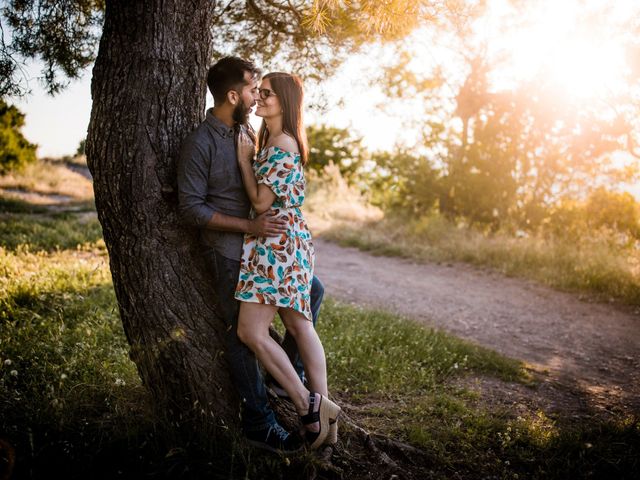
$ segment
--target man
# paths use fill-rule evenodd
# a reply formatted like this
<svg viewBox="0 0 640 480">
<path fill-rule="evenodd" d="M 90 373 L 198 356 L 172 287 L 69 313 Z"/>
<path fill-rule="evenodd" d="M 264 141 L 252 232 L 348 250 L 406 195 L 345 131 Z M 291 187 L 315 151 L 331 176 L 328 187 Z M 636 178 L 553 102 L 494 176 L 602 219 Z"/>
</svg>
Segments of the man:
<svg viewBox="0 0 640 480">
<path fill-rule="evenodd" d="M 178 182 L 180 213 L 186 223 L 200 228 L 203 257 L 213 276 L 220 312 L 227 327 L 227 357 L 233 380 L 242 399 L 242 426 L 248 441 L 253 445 L 273 451 L 293 452 L 302 446 L 300 436 L 288 432 L 279 425 L 268 402 L 264 381 L 255 356 L 237 337 L 238 302 L 233 297 L 238 279 L 244 232 L 264 236 L 278 236 L 286 231 L 286 222 L 276 217 L 270 210 L 252 219 L 248 219 L 251 205 L 244 188 L 236 157 L 234 134 L 240 125 L 247 125 L 248 117 L 258 98 L 257 82 L 261 73 L 252 63 L 236 57 L 225 57 L 211 67 L 208 73 L 207 83 L 214 99 L 214 107 L 206 112 L 206 119 L 184 141 L 178 165 Z M 295 342 L 290 336 L 286 336 L 283 345 L 297 372 L 304 381 L 304 372 Z M 317 319 L 323 295 L 323 285 L 314 277 L 311 293 L 312 313 L 314 326 Z"/>
</svg>

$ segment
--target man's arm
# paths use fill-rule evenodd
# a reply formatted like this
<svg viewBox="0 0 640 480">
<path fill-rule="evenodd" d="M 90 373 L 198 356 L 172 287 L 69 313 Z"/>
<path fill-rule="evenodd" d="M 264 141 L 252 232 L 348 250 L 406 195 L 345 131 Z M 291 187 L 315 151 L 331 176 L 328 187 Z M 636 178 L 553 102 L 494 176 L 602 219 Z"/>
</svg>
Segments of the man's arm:
<svg viewBox="0 0 640 480">
<path fill-rule="evenodd" d="M 266 212 L 251 220 L 227 215 L 220 212 L 206 202 L 206 198 L 208 185 L 209 159 L 206 153 L 194 142 L 192 138 L 188 136 L 182 147 L 177 170 L 177 179 L 179 198 L 179 210 L 182 220 L 187 224 L 201 228 L 254 234 L 260 236 L 275 236 L 286 232 L 286 221 L 277 218 L 272 211 Z"/>
<path fill-rule="evenodd" d="M 202 146 L 198 145 L 192 134 L 183 141 L 177 168 L 177 180 L 179 204 L 179 214 L 184 223 L 201 228 L 206 228 L 209 221 L 216 212 L 214 208 L 206 203 L 206 199 L 208 184 L 208 176 L 210 161 Z"/>
<path fill-rule="evenodd" d="M 249 233 L 259 236 L 278 236 L 287 231 L 287 222 L 275 216 L 275 211 L 270 210 L 259 215 L 252 220 L 235 217 L 217 212 L 214 213 L 205 227 L 209 229 L 238 232 Z"/>
</svg>

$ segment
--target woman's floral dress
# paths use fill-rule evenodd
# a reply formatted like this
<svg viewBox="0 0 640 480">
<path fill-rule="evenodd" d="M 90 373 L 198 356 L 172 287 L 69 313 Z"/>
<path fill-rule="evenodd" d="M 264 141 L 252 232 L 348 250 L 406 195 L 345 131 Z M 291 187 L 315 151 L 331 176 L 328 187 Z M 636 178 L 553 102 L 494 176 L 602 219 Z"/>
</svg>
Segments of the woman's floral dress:
<svg viewBox="0 0 640 480">
<path fill-rule="evenodd" d="M 241 301 L 266 304 L 295 309 L 311 321 L 310 294 L 314 264 L 314 250 L 310 233 L 299 208 L 304 202 L 305 179 L 300 155 L 275 147 L 261 149 L 252 167 L 258 182 L 269 186 L 276 195 L 272 208 L 289 222 L 287 232 L 278 237 L 257 237 L 251 234 L 245 234 L 239 279 L 234 297 Z"/>
</svg>

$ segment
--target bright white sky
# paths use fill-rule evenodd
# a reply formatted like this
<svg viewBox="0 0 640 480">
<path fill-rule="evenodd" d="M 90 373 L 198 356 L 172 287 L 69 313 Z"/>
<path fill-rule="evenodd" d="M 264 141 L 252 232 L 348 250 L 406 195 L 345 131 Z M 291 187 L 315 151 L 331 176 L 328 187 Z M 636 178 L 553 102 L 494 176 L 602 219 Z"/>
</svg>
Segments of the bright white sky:
<svg viewBox="0 0 640 480">
<path fill-rule="evenodd" d="M 85 138 L 89 120 L 91 106 L 90 83 L 90 71 L 86 71 L 82 79 L 73 82 L 60 94 L 54 97 L 47 95 L 36 79 L 39 70 L 36 64 L 30 64 L 26 70 L 27 76 L 31 78 L 28 85 L 34 93 L 20 99 L 11 100 L 26 116 L 22 132 L 29 141 L 39 145 L 38 156 L 43 157 L 57 157 L 70 154 L 74 154 L 81 139 Z"/>
</svg>

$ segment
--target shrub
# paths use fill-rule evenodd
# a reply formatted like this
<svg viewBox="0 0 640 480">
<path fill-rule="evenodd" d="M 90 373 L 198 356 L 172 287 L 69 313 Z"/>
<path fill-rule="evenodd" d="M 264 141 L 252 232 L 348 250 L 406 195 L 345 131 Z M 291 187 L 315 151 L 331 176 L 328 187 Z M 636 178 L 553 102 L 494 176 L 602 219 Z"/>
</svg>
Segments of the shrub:
<svg viewBox="0 0 640 480">
<path fill-rule="evenodd" d="M 4 175 L 10 171 L 20 170 L 30 163 L 35 162 L 37 145 L 29 143 L 19 130 L 24 126 L 24 115 L 15 106 L 9 105 L 2 99 L 0 99 L 0 175 Z"/>
<path fill-rule="evenodd" d="M 614 192 L 608 191 L 603 188 L 599 188 L 590 196 L 585 207 L 585 212 L 588 223 L 590 227 L 598 229 L 606 227 L 618 232 L 627 234 L 640 239 L 640 214 L 638 205 L 633 196 L 627 192 Z"/>
</svg>

